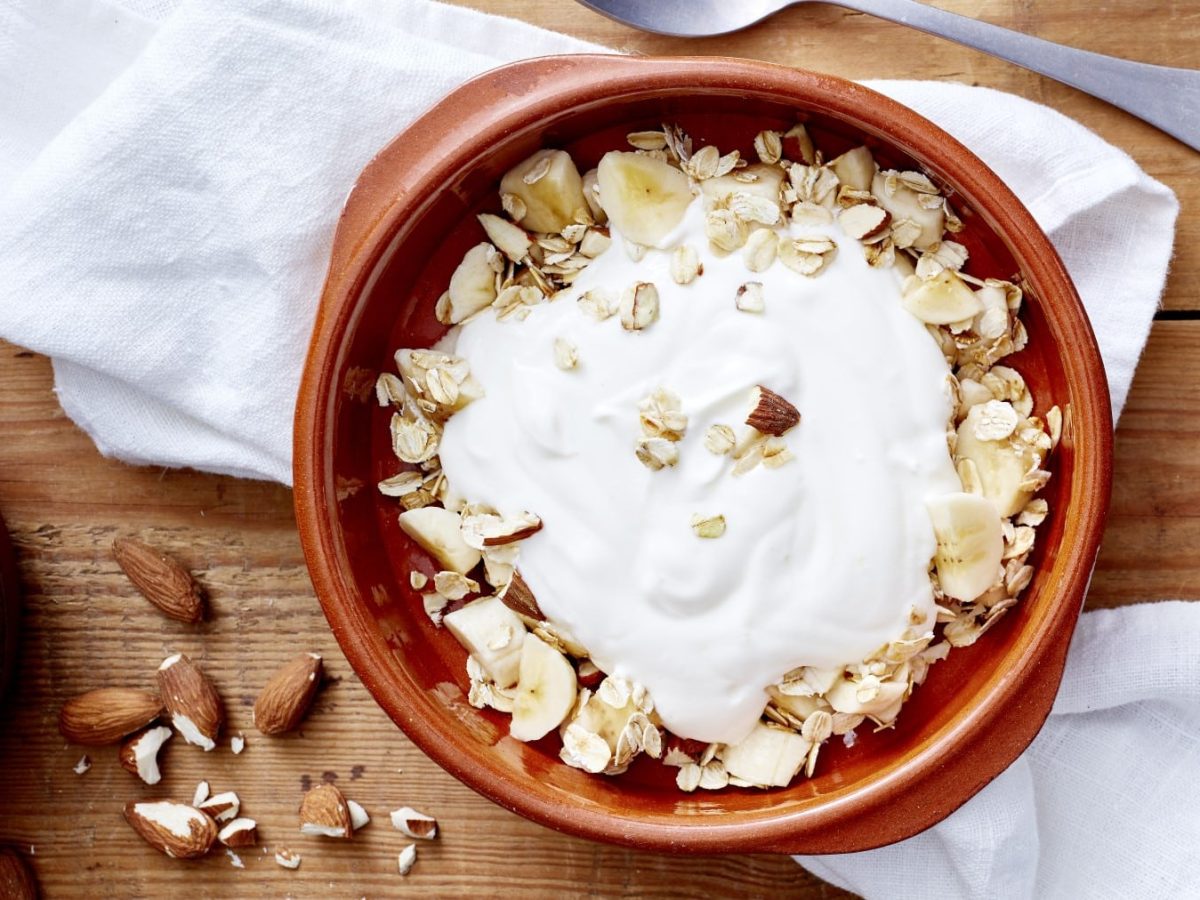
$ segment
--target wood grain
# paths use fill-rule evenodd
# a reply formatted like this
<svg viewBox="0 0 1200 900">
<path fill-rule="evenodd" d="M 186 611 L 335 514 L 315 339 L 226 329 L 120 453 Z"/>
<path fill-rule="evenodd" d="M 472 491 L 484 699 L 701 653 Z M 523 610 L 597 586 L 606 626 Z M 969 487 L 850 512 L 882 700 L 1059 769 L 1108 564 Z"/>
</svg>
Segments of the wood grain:
<svg viewBox="0 0 1200 900">
<path fill-rule="evenodd" d="M 0 342 L 0 504 L 17 544 L 26 600 L 18 689 L 0 718 L 0 839 L 37 852 L 32 860 L 47 896 L 157 897 L 186 890 L 189 897 L 353 897 L 412 893 L 424 896 L 627 897 L 744 896 L 818 898 L 846 896 L 777 856 L 685 858 L 634 853 L 550 833 L 482 800 L 428 761 L 386 719 L 345 664 L 312 595 L 292 521 L 290 492 L 279 486 L 187 472 L 134 468 L 103 459 L 56 405 L 48 360 Z M 1070 114 L 1129 151 L 1151 174 L 1175 188 L 1183 204 L 1177 253 L 1165 303 L 1169 309 L 1200 311 L 1196 291 L 1200 270 L 1200 156 L 1134 119 L 1091 98 L 965 48 L 834 7 L 815 5 L 791 10 L 737 36 L 693 42 L 637 34 L 564 0 L 471 0 L 470 4 L 636 53 L 742 55 L 859 78 L 908 77 L 962 80 L 1014 91 Z M 1145 599 L 1200 597 L 1200 321 L 1157 322 L 1118 432 L 1114 508 L 1088 605 L 1102 608 Z M 150 789 L 119 768 L 113 748 L 92 749 L 93 768 L 81 777 L 71 771 L 83 750 L 66 746 L 54 727 L 58 707 L 67 696 L 103 684 L 149 685 L 162 657 L 185 650 L 212 676 L 228 704 L 231 731 L 247 734 L 246 753 L 233 757 L 226 744 L 210 755 L 174 740 L 163 750 L 164 783 Z M 952 0 L 945 8 L 1088 49 L 1179 65 L 1199 64 L 1200 10 L 1184 0 L 1096 7 L 1082 0 L 1038 4 L 1021 0 Z M 120 819 L 120 806 L 133 797 L 172 796 L 187 799 L 200 778 L 241 793 L 245 814 L 258 818 L 264 846 L 287 845 L 305 856 L 300 871 L 284 871 L 259 850 L 242 852 L 243 871 L 220 853 L 196 864 L 167 860 L 146 847 Z M 199 574 L 210 594 L 213 618 L 197 627 L 168 620 L 152 608 L 122 576 L 108 548 L 116 535 L 138 535 L 172 553 Z M 301 734 L 268 740 L 250 726 L 250 704 L 269 674 L 299 648 L 325 655 L 328 680 Z M 350 844 L 336 845 L 297 834 L 295 812 L 304 785 L 333 778 L 348 796 L 364 804 L 376 820 Z M 395 856 L 405 841 L 386 821 L 387 811 L 406 803 L 438 816 L 444 836 L 421 849 L 417 867 L 406 881 L 395 873 Z"/>
</svg>

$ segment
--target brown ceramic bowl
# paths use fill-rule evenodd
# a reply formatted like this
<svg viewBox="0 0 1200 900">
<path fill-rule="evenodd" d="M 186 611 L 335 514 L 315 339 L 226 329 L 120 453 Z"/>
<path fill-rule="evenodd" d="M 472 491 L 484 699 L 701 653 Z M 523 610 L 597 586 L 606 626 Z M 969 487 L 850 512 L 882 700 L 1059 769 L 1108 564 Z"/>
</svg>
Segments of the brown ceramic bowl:
<svg viewBox="0 0 1200 900">
<path fill-rule="evenodd" d="M 818 853 L 862 850 L 908 837 L 946 817 L 1013 761 L 1034 737 L 1050 710 L 1101 536 L 1109 497 L 1112 423 L 1102 363 L 1081 303 L 1054 249 L 1024 207 L 982 162 L 933 124 L 880 94 L 837 78 L 747 61 L 713 58 L 650 59 L 582 56 L 538 59 L 494 70 L 456 90 L 380 152 L 364 171 L 348 200 L 339 228 L 298 402 L 295 436 L 295 498 L 300 531 L 313 583 L 335 635 L 365 686 L 411 739 L 450 773 L 499 804 L 561 831 L 648 849 L 696 852 L 768 851 Z M 407 578 L 413 567 L 432 573 L 431 563 L 398 531 L 395 502 L 379 496 L 373 485 L 399 468 L 388 446 L 387 412 L 374 403 L 371 385 L 399 346 L 426 346 L 443 334 L 432 308 L 464 250 L 481 238 L 473 213 L 497 207 L 497 178 L 518 160 L 541 146 L 563 147 L 591 166 L 605 149 L 620 147 L 627 132 L 676 121 L 701 142 L 747 151 L 758 129 L 789 127 L 800 115 L 822 147 L 833 153 L 865 141 L 884 165 L 922 168 L 954 194 L 975 275 L 1022 278 L 1030 296 L 1023 315 L 1032 340 L 1016 362 L 1033 390 L 1039 412 L 1060 404 L 1070 419 L 1046 494 L 1053 514 L 1039 533 L 1035 579 L 1019 606 L 978 643 L 937 664 L 890 731 L 866 735 L 850 750 L 833 741 L 813 777 L 785 789 L 679 793 L 669 769 L 644 759 L 618 779 L 592 776 L 558 762 L 555 737 L 528 746 L 507 736 L 506 716 L 473 708 L 466 702 L 465 654 L 452 637 L 433 628 Z"/>
</svg>

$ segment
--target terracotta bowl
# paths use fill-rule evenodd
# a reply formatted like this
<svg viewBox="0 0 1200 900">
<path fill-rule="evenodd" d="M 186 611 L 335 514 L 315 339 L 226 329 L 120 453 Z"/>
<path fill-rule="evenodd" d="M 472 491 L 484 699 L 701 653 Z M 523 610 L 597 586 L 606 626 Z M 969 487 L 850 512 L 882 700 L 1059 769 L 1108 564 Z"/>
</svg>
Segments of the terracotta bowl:
<svg viewBox="0 0 1200 900">
<path fill-rule="evenodd" d="M 880 94 L 837 78 L 753 62 L 715 58 L 649 59 L 580 56 L 536 59 L 489 72 L 455 91 L 394 140 L 367 166 L 349 198 L 340 222 L 299 398 L 295 434 L 295 499 L 301 536 L 316 592 L 349 662 L 382 707 L 424 752 L 477 792 L 535 821 L 569 833 L 648 849 L 695 852 L 773 851 L 795 853 L 857 851 L 906 838 L 941 820 L 1007 767 L 1035 736 L 1050 709 L 1101 537 L 1110 492 L 1112 425 L 1104 370 L 1083 307 L 1057 254 L 1025 208 L 982 162 L 933 124 Z M 670 770 L 646 759 L 616 779 L 591 776 L 558 762 L 555 737 L 528 746 L 507 736 L 507 717 L 466 703 L 465 654 L 450 635 L 433 628 L 407 578 L 412 567 L 432 574 L 433 565 L 396 527 L 396 503 L 380 496 L 373 485 L 399 469 L 388 444 L 387 413 L 374 402 L 372 384 L 399 346 L 428 346 L 442 334 L 433 306 L 464 250 L 481 238 L 473 213 L 498 209 L 496 183 L 505 169 L 544 145 L 568 149 L 585 168 L 605 150 L 620 147 L 627 132 L 676 121 L 698 140 L 749 153 L 752 136 L 763 127 L 788 128 L 799 115 L 828 154 L 866 141 L 884 166 L 921 167 L 955 196 L 974 275 L 1022 278 L 1030 297 L 1023 313 L 1031 341 L 1016 363 L 1033 390 L 1039 412 L 1060 404 L 1069 420 L 1047 492 L 1053 515 L 1039 532 L 1035 578 L 1019 606 L 973 647 L 952 652 L 905 707 L 895 730 L 864 736 L 851 750 L 831 741 L 814 777 L 785 789 L 679 793 Z"/>
</svg>

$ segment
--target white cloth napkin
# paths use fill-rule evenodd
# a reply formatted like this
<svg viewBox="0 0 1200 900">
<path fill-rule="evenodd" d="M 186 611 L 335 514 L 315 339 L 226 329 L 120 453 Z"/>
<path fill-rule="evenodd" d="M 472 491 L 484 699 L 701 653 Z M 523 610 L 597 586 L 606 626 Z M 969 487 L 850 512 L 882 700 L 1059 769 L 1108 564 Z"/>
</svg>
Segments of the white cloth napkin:
<svg viewBox="0 0 1200 900">
<path fill-rule="evenodd" d="M 517 57 L 602 49 L 514 22 L 418 0 L 10 0 L 0 7 L 0 336 L 52 356 L 61 404 L 106 453 L 126 460 L 290 481 L 290 435 L 295 389 L 338 211 L 357 173 L 377 149 L 439 96 L 470 76 Z M 1200 608 L 1168 604 L 1084 616 L 1056 713 L 1029 754 L 945 823 L 909 842 L 869 853 L 802 860 L 822 876 L 872 897 L 1003 896 L 1165 892 L 1189 884 L 1197 864 L 1200 744 Z M 954 84 L 880 81 L 872 85 L 929 116 L 974 149 L 1015 189 L 1056 242 L 1089 309 L 1108 368 L 1115 412 L 1123 403 L 1165 279 L 1177 207 L 1174 197 L 1126 156 L 1068 118 L 1012 95 Z"/>
</svg>

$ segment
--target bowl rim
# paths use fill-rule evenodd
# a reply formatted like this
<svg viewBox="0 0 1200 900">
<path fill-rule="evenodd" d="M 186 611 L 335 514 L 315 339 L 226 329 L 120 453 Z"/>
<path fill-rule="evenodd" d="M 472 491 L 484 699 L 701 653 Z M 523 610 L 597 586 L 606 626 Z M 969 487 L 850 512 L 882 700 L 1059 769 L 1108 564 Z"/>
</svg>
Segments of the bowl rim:
<svg viewBox="0 0 1200 900">
<path fill-rule="evenodd" d="M 1056 251 L 1021 202 L 981 160 L 941 129 L 903 105 L 861 85 L 833 76 L 753 61 L 719 57 L 637 57 L 585 54 L 536 58 L 499 67 L 464 83 L 391 141 L 364 170 L 349 197 L 340 221 L 298 396 L 294 432 L 294 491 L 296 518 L 311 579 L 332 630 L 353 669 L 383 709 L 427 755 L 462 782 L 497 803 L 543 825 L 583 837 L 659 851 L 825 853 L 864 850 L 909 837 L 940 821 L 1007 767 L 1033 739 L 1050 712 L 1101 539 L 1111 490 L 1112 420 L 1102 360 L 1084 308 Z M 814 807 L 782 812 L 769 809 L 715 824 L 685 816 L 648 818 L 633 811 L 598 810 L 593 803 L 564 804 L 562 794 L 521 787 L 505 778 L 492 749 L 457 745 L 454 730 L 420 712 L 431 700 L 380 677 L 392 653 L 357 606 L 358 595 L 337 552 L 331 441 L 339 343 L 352 323 L 357 299 L 367 289 L 404 221 L 425 205 L 436 188 L 486 152 L 489 137 L 589 103 L 683 88 L 696 91 L 747 92 L 828 114 L 913 151 L 929 169 L 967 190 L 1044 294 L 1054 296 L 1056 324 L 1073 347 L 1062 363 L 1073 394 L 1074 464 L 1072 495 L 1080 507 L 1064 526 L 1056 569 L 1061 569 L 1059 598 L 1011 666 L 981 687 L 982 701 L 962 711 L 936 742 L 922 741 L 895 769 Z M 396 191 L 398 179 L 414 190 Z"/>
</svg>

